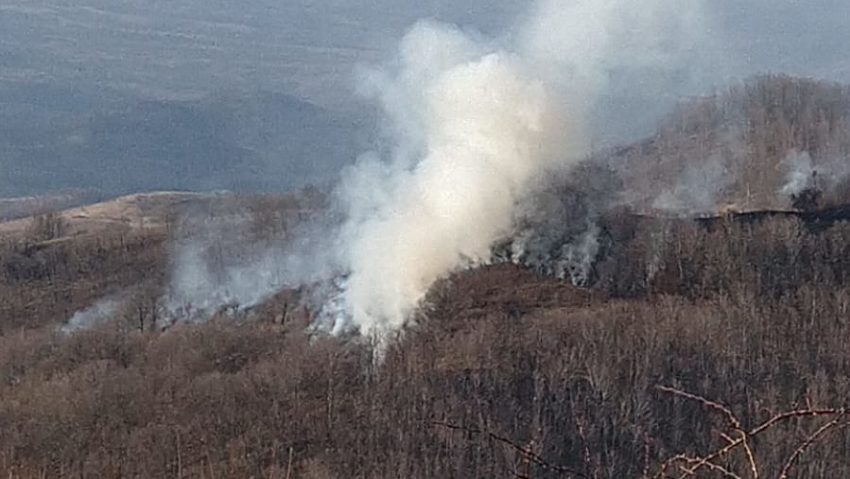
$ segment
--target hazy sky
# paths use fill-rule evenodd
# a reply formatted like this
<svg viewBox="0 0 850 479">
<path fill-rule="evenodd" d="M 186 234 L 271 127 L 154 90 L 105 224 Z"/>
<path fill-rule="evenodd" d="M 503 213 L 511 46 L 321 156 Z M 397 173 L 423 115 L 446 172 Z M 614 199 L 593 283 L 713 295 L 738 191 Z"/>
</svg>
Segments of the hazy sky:
<svg viewBox="0 0 850 479">
<path fill-rule="evenodd" d="M 141 94 L 172 98 L 184 98 L 225 87 L 244 86 L 271 88 L 302 96 L 323 105 L 340 106 L 350 94 L 352 67 L 359 62 L 370 63 L 385 58 L 405 29 L 419 17 L 435 17 L 468 24 L 484 30 L 498 30 L 520 9 L 516 2 L 502 0 L 457 8 L 454 1 L 410 1 L 380 0 L 362 3 L 337 0 L 229 0 L 156 0 L 141 2 L 114 0 L 1 0 L 0 5 L 0 81 L 52 81 L 79 82 L 130 89 Z"/>
<path fill-rule="evenodd" d="M 350 71 L 357 62 L 370 63 L 386 58 L 403 32 L 417 18 L 429 17 L 457 23 L 492 34 L 503 32 L 517 14 L 526 9 L 529 2 L 502 0 L 457 2 L 450 0 L 375 0 L 364 2 L 345 0 L 156 0 L 141 2 L 114 0 L 1 0 L 0 5 L 0 81 L 75 81 L 126 88 L 148 95 L 181 96 L 236 85 L 259 85 L 300 95 L 318 103 L 339 106 L 350 92 Z M 744 76 L 754 71 L 773 70 L 842 78 L 850 74 L 847 46 L 850 42 L 850 2 L 835 0 L 713 0 L 708 4 L 717 37 L 726 41 L 737 64 L 734 74 Z"/>
<path fill-rule="evenodd" d="M 308 106 L 295 106 L 286 123 L 298 125 L 298 115 L 309 114 L 313 127 L 298 139 L 306 150 L 310 141 L 327 142 L 329 134 L 346 129 L 368 132 L 371 119 L 353 97 L 353 70 L 357 64 L 375 64 L 388 58 L 409 24 L 420 18 L 437 18 L 495 37 L 509 35 L 516 16 L 527 9 L 530 3 L 513 0 L 376 0 L 360 2 L 341 0 L 0 0 L 0 125 L 0 195 L 79 185 L 118 191 L 158 187 L 155 176 L 143 182 L 119 181 L 110 186 L 102 179 L 88 181 L 88 174 L 73 175 L 62 167 L 86 168 L 86 157 L 100 165 L 123 160 L 114 158 L 122 143 L 158 142 L 153 132 L 143 139 L 125 137 L 133 132 L 92 134 L 91 124 L 118 114 L 131 125 L 148 120 L 131 105 L 148 100 L 178 102 L 193 113 L 180 116 L 181 128 L 192 130 L 190 117 L 226 110 L 222 125 L 207 125 L 211 136 L 245 130 L 240 123 L 255 110 L 245 110 L 243 100 L 259 92 L 287 95 L 293 102 L 304 101 Z M 791 73 L 844 81 L 850 80 L 850 2 L 838 0 L 806 1 L 780 0 L 709 0 L 705 23 L 722 61 L 715 60 L 701 80 L 664 95 L 647 108 L 647 99 L 625 100 L 615 108 L 660 114 L 679 95 L 701 93 L 712 85 L 766 71 Z M 235 184 L 226 170 L 207 172 L 188 170 L 194 181 L 166 182 L 161 186 L 193 188 L 255 188 L 257 177 L 290 174 L 281 187 L 297 185 L 293 171 L 307 171 L 311 179 L 356 156 L 361 145 L 344 146 L 352 139 L 342 134 L 329 159 L 320 166 L 299 165 L 299 149 L 273 170 L 265 171 L 277 149 L 299 133 L 296 128 L 271 142 L 256 124 L 246 135 L 252 141 L 236 139 L 226 147 L 238 150 L 254 177 Z M 166 156 L 173 154 L 166 150 L 138 154 L 137 164 L 143 165 L 153 155 Z M 622 124 L 610 128 L 634 133 L 626 114 Z M 101 147 L 114 135 L 126 135 L 115 140 L 110 150 Z M 166 123 L 176 121 L 172 112 L 160 115 Z M 74 149 L 53 140 L 61 135 Z M 193 144 L 180 145 L 185 157 Z M 218 102 L 207 109 L 210 95 Z M 323 131 L 325 122 L 334 132 Z"/>
</svg>

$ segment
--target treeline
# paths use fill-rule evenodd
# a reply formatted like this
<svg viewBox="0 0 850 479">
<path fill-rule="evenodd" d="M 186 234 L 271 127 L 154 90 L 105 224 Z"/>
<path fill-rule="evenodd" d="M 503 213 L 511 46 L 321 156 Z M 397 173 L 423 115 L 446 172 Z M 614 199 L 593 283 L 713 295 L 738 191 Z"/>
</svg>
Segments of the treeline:
<svg viewBox="0 0 850 479">
<path fill-rule="evenodd" d="M 829 222 L 807 222 L 803 216 L 762 213 L 723 216 L 696 220 L 647 217 L 621 211 L 609 213 L 600 220 L 605 235 L 601 240 L 606 246 L 594 267 L 595 286 L 617 296 L 629 297 L 664 294 L 678 295 L 693 299 L 709 298 L 715 295 L 747 292 L 754 295 L 778 298 L 804 287 L 838 289 L 850 283 L 850 225 L 847 221 Z"/>
</svg>

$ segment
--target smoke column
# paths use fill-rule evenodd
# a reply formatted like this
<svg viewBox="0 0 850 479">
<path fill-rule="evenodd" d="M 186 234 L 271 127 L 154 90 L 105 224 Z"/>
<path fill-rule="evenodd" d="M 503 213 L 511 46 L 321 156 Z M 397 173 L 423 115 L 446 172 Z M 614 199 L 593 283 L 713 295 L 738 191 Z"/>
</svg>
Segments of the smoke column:
<svg viewBox="0 0 850 479">
<path fill-rule="evenodd" d="M 382 343 L 411 322 L 432 284 L 460 269 L 490 262 L 494 246 L 518 235 L 531 198 L 546 186 L 546 179 L 569 172 L 590 151 L 592 124 L 606 118 L 599 107 L 600 98 L 645 97 L 667 89 L 672 79 L 687 82 L 695 47 L 704 59 L 709 53 L 702 31 L 700 0 L 579 0 L 571 1 L 541 0 L 502 38 L 492 39 L 433 21 L 418 22 L 402 40 L 393 63 L 378 69 L 360 71 L 360 93 L 381 105 L 384 115 L 382 144 L 345 170 L 332 196 L 331 221 L 299 235 L 301 247 L 282 246 L 254 256 L 254 260 L 211 269 L 202 255 L 203 242 L 178 249 L 167 305 L 169 310 L 196 309 L 204 319 L 223 306 L 250 307 L 282 288 L 306 286 L 321 290 L 318 326 L 334 333 L 354 332 Z M 587 281 L 587 262 L 599 248 L 596 231 L 585 218 L 577 228 L 559 227 L 575 243 L 563 250 L 573 281 Z"/>
<path fill-rule="evenodd" d="M 340 295 L 325 308 L 324 316 L 334 332 L 353 330 L 369 337 L 381 338 L 406 326 L 432 284 L 458 269 L 490 261 L 492 244 L 513 234 L 520 203 L 541 185 L 543 177 L 555 170 L 568 170 L 587 152 L 580 130 L 598 95 L 608 87 L 608 73 L 640 69 L 645 80 L 668 64 L 690 44 L 679 39 L 698 30 L 692 27 L 699 9 L 697 1 L 673 2 L 666 0 L 642 2 L 580 0 L 575 2 L 541 1 L 508 39 L 497 42 L 477 38 L 452 27 L 433 22 L 421 22 L 412 28 L 401 43 L 397 64 L 391 72 L 373 72 L 363 75 L 364 92 L 380 101 L 387 116 L 393 147 L 386 162 L 376 154 L 365 156 L 346 173 L 336 198 L 347 208 L 347 219 L 339 234 L 338 257 L 343 271 L 348 271 Z"/>
<path fill-rule="evenodd" d="M 495 52 L 470 61 L 440 65 L 423 65 L 426 70 L 441 69 L 424 87 L 425 95 L 421 121 L 424 127 L 425 155 L 412 169 L 398 172 L 385 202 L 364 220 L 351 222 L 344 229 L 344 237 L 353 238 L 348 250 L 350 271 L 343 297 L 352 324 L 364 335 L 376 335 L 401 328 L 435 281 L 460 267 L 488 261 L 492 243 L 511 232 L 514 207 L 547 169 L 553 167 L 564 152 L 562 140 L 570 133 L 555 100 L 541 81 L 524 73 L 521 59 L 505 52 Z M 405 62 L 412 62 L 450 47 L 455 32 L 443 32 L 424 25 L 413 30 L 406 40 Z"/>
</svg>

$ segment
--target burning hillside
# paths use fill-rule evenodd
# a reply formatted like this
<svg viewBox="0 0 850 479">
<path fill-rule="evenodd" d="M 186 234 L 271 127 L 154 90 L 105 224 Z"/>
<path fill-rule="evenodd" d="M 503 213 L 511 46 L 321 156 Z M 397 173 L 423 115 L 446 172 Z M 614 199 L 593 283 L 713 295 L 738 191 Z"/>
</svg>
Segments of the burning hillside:
<svg viewBox="0 0 850 479">
<path fill-rule="evenodd" d="M 695 477 L 850 477 L 850 349 L 850 195 L 850 88 L 783 76 L 760 76 L 719 94 L 682 102 L 648 139 L 610 149 L 599 149 L 600 127 L 638 121 L 615 103 L 668 98 L 711 77 L 725 57 L 703 0 L 539 0 L 499 35 L 430 20 L 411 25 L 386 63 L 359 68 L 357 89 L 382 115 L 368 152 L 353 151 L 351 163 L 325 186 L 281 195 L 146 193 L 0 223 L 0 473 L 11 477 L 167 477 L 372 478 L 497 477 L 597 479 Z M 211 128 L 195 132 L 216 150 L 209 159 L 186 148 L 186 121 L 142 121 L 139 134 L 162 133 L 195 164 L 222 165 L 231 157 L 229 130 L 189 108 L 181 111 Z M 277 146 L 275 136 L 257 119 L 254 141 Z M 164 163 L 169 161 L 137 142 L 128 149 Z M 135 122 L 118 122 L 119 138 L 135 138 Z M 295 134 L 309 126 L 274 115 Z M 233 167 L 254 176 L 236 154 Z M 304 158 L 322 158 L 322 144 Z"/>
</svg>

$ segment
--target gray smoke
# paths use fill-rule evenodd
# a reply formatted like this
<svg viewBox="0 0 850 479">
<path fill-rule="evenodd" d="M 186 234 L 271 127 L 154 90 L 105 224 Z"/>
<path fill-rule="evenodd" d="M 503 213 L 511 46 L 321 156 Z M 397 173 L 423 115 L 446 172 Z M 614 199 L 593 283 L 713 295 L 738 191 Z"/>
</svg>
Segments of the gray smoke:
<svg viewBox="0 0 850 479">
<path fill-rule="evenodd" d="M 593 280 L 592 268 L 606 241 L 598 224 L 599 216 L 620 201 L 616 193 L 621 190 L 621 185 L 615 173 L 607 168 L 591 162 L 585 162 L 566 176 L 561 175 L 552 178 L 549 186 L 531 196 L 520 208 L 515 235 L 494 248 L 494 262 L 508 261 L 528 267 L 542 274 L 570 281 L 576 286 L 588 286 Z"/>
<path fill-rule="evenodd" d="M 103 298 L 92 305 L 75 313 L 66 323 L 60 327 L 59 331 L 64 334 L 71 334 L 83 330 L 87 330 L 115 319 L 116 316 L 125 305 L 127 298 L 127 292 L 117 294 Z"/>
<path fill-rule="evenodd" d="M 576 233 L 566 236 L 547 234 L 541 234 L 542 230 L 526 230 L 517 235 L 510 245 L 510 260 L 528 267 L 541 274 L 569 281 L 575 286 L 588 286 L 592 279 L 592 268 L 600 251 L 600 236 L 601 230 L 597 224 L 590 222 L 583 225 L 583 228 L 575 227 Z"/>
<path fill-rule="evenodd" d="M 725 160 L 720 154 L 714 154 L 703 162 L 698 164 L 688 163 L 685 171 L 681 174 L 672 188 L 661 193 L 652 203 L 651 207 L 656 210 L 676 215 L 689 216 L 703 214 L 710 214 L 717 210 L 719 202 L 726 190 L 734 182 L 734 177 L 730 172 Z"/>
<path fill-rule="evenodd" d="M 333 247 L 327 234 L 331 229 L 322 218 L 313 218 L 269 240 L 259 241 L 248 233 L 257 222 L 244 211 L 236 211 L 193 228 L 173 243 L 172 261 L 168 287 L 163 303 L 167 319 L 171 321 L 203 321 L 218 313 L 236 313 L 250 310 L 285 289 L 318 284 L 336 276 L 337 272 L 331 270 L 333 262 L 331 255 Z"/>
<path fill-rule="evenodd" d="M 258 258 L 247 264 L 219 264 L 209 253 L 209 249 L 205 244 L 191 242 L 177 246 L 170 284 L 165 303 L 165 308 L 169 316 L 175 320 L 204 320 L 216 313 L 228 310 L 248 309 L 267 299 L 286 286 L 287 272 L 284 259 L 286 255 L 279 255 L 274 251 L 267 251 Z"/>
</svg>

